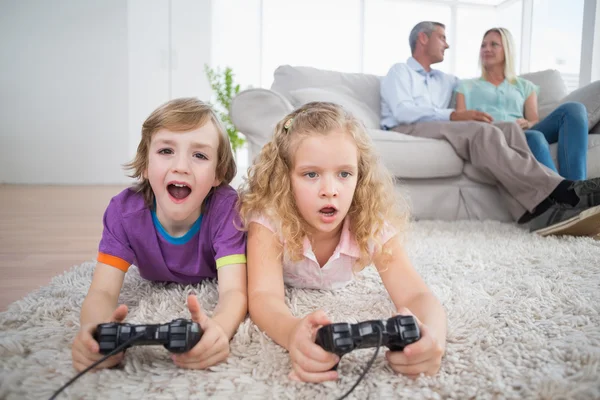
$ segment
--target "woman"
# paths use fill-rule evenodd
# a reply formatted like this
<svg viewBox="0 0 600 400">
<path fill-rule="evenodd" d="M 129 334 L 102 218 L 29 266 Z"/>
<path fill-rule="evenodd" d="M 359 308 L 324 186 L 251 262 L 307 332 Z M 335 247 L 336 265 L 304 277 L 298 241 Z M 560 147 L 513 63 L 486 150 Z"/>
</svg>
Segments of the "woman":
<svg viewBox="0 0 600 400">
<path fill-rule="evenodd" d="M 539 88 L 531 82 L 515 75 L 514 58 L 514 44 L 511 33 L 506 28 L 492 28 L 484 34 L 480 52 L 480 61 L 482 69 L 482 77 L 463 81 L 457 88 L 456 111 L 474 109 L 488 113 L 497 121 L 515 121 L 523 128 L 529 146 L 536 159 L 568 180 L 585 180 L 587 176 L 588 121 L 586 108 L 580 103 L 573 102 L 562 104 L 543 120 L 539 122 L 537 99 Z M 558 170 L 551 157 L 549 145 L 558 142 Z"/>
</svg>

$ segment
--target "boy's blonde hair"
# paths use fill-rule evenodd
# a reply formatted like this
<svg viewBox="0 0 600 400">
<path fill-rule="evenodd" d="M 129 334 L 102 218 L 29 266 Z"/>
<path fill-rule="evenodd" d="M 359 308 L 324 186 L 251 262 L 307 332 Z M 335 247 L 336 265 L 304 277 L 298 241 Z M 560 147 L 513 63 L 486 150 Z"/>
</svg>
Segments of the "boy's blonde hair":
<svg viewBox="0 0 600 400">
<path fill-rule="evenodd" d="M 262 214 L 278 222 L 291 260 L 298 260 L 302 258 L 303 242 L 306 232 L 306 223 L 300 214 L 293 195 L 290 175 L 293 169 L 293 156 L 301 140 L 311 135 L 325 135 L 334 130 L 344 130 L 355 140 L 358 152 L 358 165 L 357 184 L 354 195 L 348 214 L 351 220 L 350 229 L 360 249 L 360 256 L 355 269 L 361 269 L 372 262 L 369 252 L 369 245 L 374 244 L 376 251 L 381 249 L 382 244 L 376 239 L 382 232 L 386 223 L 399 230 L 403 227 L 408 215 L 399 212 L 392 177 L 379 161 L 364 125 L 338 105 L 324 102 L 311 102 L 290 113 L 277 124 L 273 138 L 263 148 L 248 172 L 248 177 L 240 193 L 240 213 L 244 227 L 248 227 L 250 220 L 253 216 Z"/>
<path fill-rule="evenodd" d="M 142 135 L 134 160 L 124 166 L 128 170 L 132 171 L 130 177 L 135 178 L 139 181 L 135 186 L 136 191 L 141 192 L 148 207 L 153 208 L 154 195 L 148 179 L 142 177 L 148 167 L 149 149 L 153 135 L 161 129 L 165 129 L 175 132 L 184 132 L 198 128 L 208 123 L 212 123 L 215 127 L 219 134 L 219 143 L 217 153 L 216 177 L 221 180 L 221 185 L 228 185 L 236 175 L 236 166 L 228 135 L 217 115 L 209 104 L 195 98 L 179 98 L 167 102 L 152 112 L 142 125 Z"/>
<path fill-rule="evenodd" d="M 505 57 L 504 72 L 505 78 L 511 83 L 516 83 L 515 58 L 515 44 L 512 35 L 508 29 L 499 27 L 500 28 L 492 28 L 484 33 L 482 42 L 486 35 L 492 32 L 498 33 L 501 37 Z M 481 53 L 480 51 L 479 63 L 481 67 L 481 77 L 487 81 L 487 75 L 481 59 Z"/>
</svg>

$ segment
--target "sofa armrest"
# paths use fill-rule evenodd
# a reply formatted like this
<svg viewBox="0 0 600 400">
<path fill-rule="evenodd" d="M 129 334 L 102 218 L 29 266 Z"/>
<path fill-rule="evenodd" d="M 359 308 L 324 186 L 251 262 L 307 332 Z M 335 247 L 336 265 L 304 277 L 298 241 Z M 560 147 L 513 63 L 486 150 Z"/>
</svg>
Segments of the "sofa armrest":
<svg viewBox="0 0 600 400">
<path fill-rule="evenodd" d="M 596 127 L 600 122 L 600 79 L 599 81 L 595 81 L 575 90 L 569 94 L 560 101 L 560 105 L 567 102 L 580 102 L 585 106 L 588 114 L 589 128 L 589 132 L 595 132 L 597 128 Z"/>
<path fill-rule="evenodd" d="M 283 117 L 294 109 L 290 102 L 280 94 L 268 89 L 255 88 L 242 91 L 232 99 L 229 112 L 230 117 L 233 123 L 239 131 L 245 135 L 249 145 L 249 161 L 251 162 L 261 149 L 272 137 L 275 126 Z"/>
</svg>

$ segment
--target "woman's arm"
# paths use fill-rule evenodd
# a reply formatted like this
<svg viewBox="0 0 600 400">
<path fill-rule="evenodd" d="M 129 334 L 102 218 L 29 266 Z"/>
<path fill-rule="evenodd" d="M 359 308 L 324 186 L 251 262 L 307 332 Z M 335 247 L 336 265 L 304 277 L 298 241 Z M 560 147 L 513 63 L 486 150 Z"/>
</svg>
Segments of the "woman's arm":
<svg viewBox="0 0 600 400">
<path fill-rule="evenodd" d="M 290 334 L 301 320 L 293 316 L 285 302 L 285 294 L 282 263 L 282 246 L 275 234 L 261 224 L 254 222 L 249 224 L 247 251 L 248 275 L 248 303 L 250 315 L 255 324 L 278 344 L 289 350 L 289 344 Z"/>
<path fill-rule="evenodd" d="M 532 93 L 526 100 L 524 106 L 524 115 L 529 125 L 523 128 L 528 129 L 534 126 L 539 120 L 537 98 L 536 92 L 532 92 Z"/>
<path fill-rule="evenodd" d="M 218 269 L 218 281 L 219 299 L 212 318 L 215 321 L 219 324 L 229 339 L 233 337 L 239 326 L 246 316 L 247 312 L 247 294 L 246 271 L 246 264 L 234 264 L 230 265 L 226 265 Z"/>
<path fill-rule="evenodd" d="M 463 93 L 458 93 L 457 91 L 456 96 L 456 111 L 465 111 L 466 109 L 466 104 L 465 97 Z"/>
</svg>

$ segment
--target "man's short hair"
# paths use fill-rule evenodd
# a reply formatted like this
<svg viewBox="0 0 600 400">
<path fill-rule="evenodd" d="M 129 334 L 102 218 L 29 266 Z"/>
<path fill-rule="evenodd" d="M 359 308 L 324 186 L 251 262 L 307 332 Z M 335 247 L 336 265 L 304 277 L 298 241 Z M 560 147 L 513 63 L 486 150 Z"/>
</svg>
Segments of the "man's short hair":
<svg viewBox="0 0 600 400">
<path fill-rule="evenodd" d="M 415 25 L 411 31 L 409 37 L 409 44 L 411 49 L 411 53 L 414 53 L 419 34 L 419 33 L 424 32 L 429 38 L 432 32 L 434 32 L 438 26 L 445 29 L 445 25 L 441 23 L 437 22 L 429 21 L 423 21 Z"/>
</svg>

